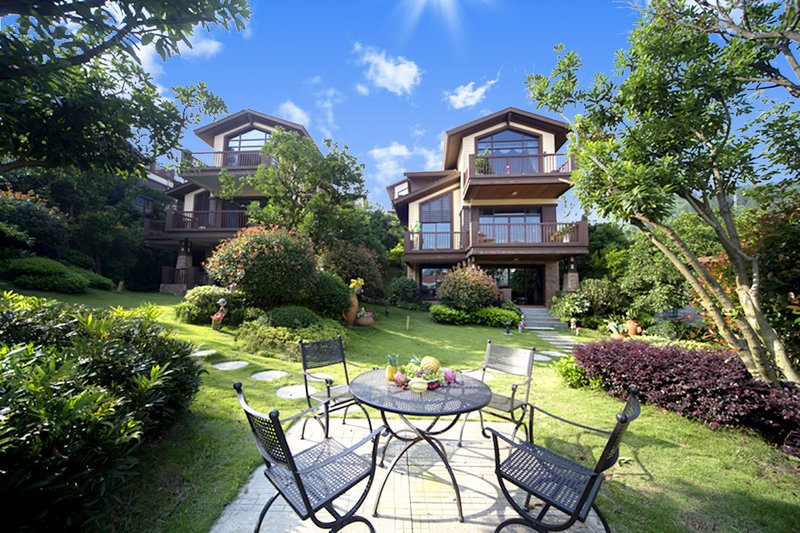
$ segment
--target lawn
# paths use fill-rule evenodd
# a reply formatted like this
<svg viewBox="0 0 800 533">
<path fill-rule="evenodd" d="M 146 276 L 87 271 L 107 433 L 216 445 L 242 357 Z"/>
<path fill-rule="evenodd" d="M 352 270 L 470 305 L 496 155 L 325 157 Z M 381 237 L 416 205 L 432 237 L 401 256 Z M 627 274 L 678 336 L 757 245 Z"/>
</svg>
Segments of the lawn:
<svg viewBox="0 0 800 533">
<path fill-rule="evenodd" d="M 230 384 L 242 380 L 251 403 L 263 412 L 276 408 L 287 414 L 305 407 L 304 401 L 278 400 L 273 391 L 284 385 L 302 383 L 300 363 L 256 356 L 237 350 L 232 330 L 212 331 L 210 327 L 177 323 L 171 306 L 179 300 L 165 295 L 128 293 L 120 295 L 93 291 L 88 295 L 57 298 L 94 305 L 133 305 L 147 301 L 161 307 L 163 322 L 200 347 L 217 350 L 221 353 L 207 358 L 203 384 L 191 410 L 159 439 L 145 444 L 140 452 L 140 475 L 130 489 L 120 495 L 97 529 L 105 531 L 207 531 L 221 513 L 223 506 L 234 498 L 260 460 Z M 598 501 L 616 531 L 800 531 L 800 462 L 781 454 L 754 434 L 737 430 L 711 430 L 703 425 L 645 405 L 640 418 L 632 424 L 623 442 L 620 464 L 613 467 Z M 374 328 L 352 330 L 346 350 L 350 360 L 366 366 L 383 365 L 386 353 L 434 355 L 455 369 L 471 369 L 481 365 L 486 340 L 519 347 L 552 348 L 530 332 L 505 336 L 500 329 L 443 326 L 431 322 L 427 314 L 391 308 L 388 318 L 377 308 L 378 320 Z M 532 400 L 545 409 L 591 425 L 610 427 L 622 403 L 599 392 L 568 389 L 562 385 L 546 363 L 535 363 Z M 593 466 L 603 443 L 584 432 L 579 433 L 548 423 L 536 427 L 537 436 L 548 446 Z M 249 378 L 253 372 L 284 369 L 290 375 L 275 382 L 260 382 Z M 211 362 L 243 360 L 251 364 L 242 370 L 222 372 L 210 367 Z M 503 387 L 503 379 L 490 382 L 491 387 Z M 412 318 L 406 331 L 406 317 Z"/>
</svg>

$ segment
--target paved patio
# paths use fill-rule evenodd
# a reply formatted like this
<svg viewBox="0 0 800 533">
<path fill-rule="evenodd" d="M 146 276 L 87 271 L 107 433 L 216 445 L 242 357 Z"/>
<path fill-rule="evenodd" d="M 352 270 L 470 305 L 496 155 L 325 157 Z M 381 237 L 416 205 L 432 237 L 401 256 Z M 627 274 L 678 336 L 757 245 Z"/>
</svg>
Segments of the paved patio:
<svg viewBox="0 0 800 533">
<path fill-rule="evenodd" d="M 457 446 L 459 424 L 444 435 L 442 440 L 460 488 L 465 522 L 459 522 L 454 492 L 446 469 L 426 443 L 416 444 L 393 471 L 381 498 L 377 517 L 371 516 L 376 496 L 391 461 L 401 448 L 401 444 L 393 439 L 386 457 L 386 468 L 377 468 L 374 482 L 359 514 L 369 519 L 378 532 L 412 532 L 463 533 L 490 532 L 502 521 L 517 514 L 507 505 L 497 484 L 491 440 L 482 437 L 476 415 L 476 422 L 468 422 L 462 448 Z M 235 501 L 226 506 L 222 515 L 212 529 L 212 533 L 252 531 L 264 504 L 276 491 L 263 475 L 263 465 L 255 470 Z M 310 520 L 300 521 L 284 500 L 278 498 L 266 515 L 261 531 L 273 533 L 321 531 Z M 360 440 L 368 431 L 365 420 L 349 419 L 344 426 L 338 418 L 331 423 L 331 435 L 347 446 Z M 305 441 L 299 439 L 301 425 L 296 423 L 288 433 L 290 444 L 297 451 L 318 441 L 323 436 L 319 426 L 309 423 Z M 577 524 L 567 531 L 591 533 L 604 531 L 593 511 L 586 524 Z M 340 509 L 358 497 L 363 489 L 361 484 L 336 502 Z M 510 435 L 513 426 L 509 423 L 496 423 L 491 426 Z M 369 530 L 365 525 L 356 523 L 344 529 L 355 533 Z M 502 530 L 509 532 L 532 531 L 527 528 L 513 526 Z M 389 419 L 393 427 L 403 427 L 400 419 Z M 369 444 L 362 448 L 364 455 L 370 452 Z M 381 421 L 376 415 L 372 421 Z M 258 454 L 254 443 L 253 453 Z"/>
</svg>

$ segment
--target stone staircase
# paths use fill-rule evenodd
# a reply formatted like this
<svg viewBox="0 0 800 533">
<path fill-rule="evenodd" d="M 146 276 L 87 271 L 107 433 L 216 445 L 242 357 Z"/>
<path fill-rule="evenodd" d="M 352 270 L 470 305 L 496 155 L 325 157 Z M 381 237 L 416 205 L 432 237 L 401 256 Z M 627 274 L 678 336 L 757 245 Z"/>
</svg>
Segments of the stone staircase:
<svg viewBox="0 0 800 533">
<path fill-rule="evenodd" d="M 566 324 L 551 316 L 548 309 L 544 307 L 534 307 L 526 306 L 521 308 L 525 318 L 526 329 L 543 330 L 551 330 L 557 328 L 562 328 L 566 327 Z"/>
</svg>

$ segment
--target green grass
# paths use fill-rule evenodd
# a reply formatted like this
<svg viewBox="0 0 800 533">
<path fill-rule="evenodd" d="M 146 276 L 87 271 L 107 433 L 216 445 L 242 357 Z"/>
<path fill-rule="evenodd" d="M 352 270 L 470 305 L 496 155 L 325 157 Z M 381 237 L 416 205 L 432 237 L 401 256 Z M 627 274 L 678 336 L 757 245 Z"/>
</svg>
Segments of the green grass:
<svg viewBox="0 0 800 533">
<path fill-rule="evenodd" d="M 140 454 L 139 478 L 118 499 L 97 529 L 108 531 L 207 531 L 221 513 L 224 505 L 233 500 L 260 460 L 230 384 L 242 380 L 250 402 L 261 411 L 278 409 L 287 414 L 303 409 L 304 401 L 278 400 L 273 391 L 284 385 L 302 383 L 300 363 L 251 355 L 237 349 L 232 330 L 212 331 L 210 327 L 177 323 L 171 306 L 178 300 L 164 295 L 127 293 L 120 295 L 92 291 L 89 295 L 57 298 L 95 305 L 135 305 L 149 300 L 163 309 L 162 320 L 180 336 L 221 354 L 207 359 L 203 385 L 190 411 L 158 440 L 145 443 Z M 800 462 L 785 456 L 752 433 L 729 429 L 713 431 L 703 425 L 647 405 L 627 433 L 621 449 L 622 462 L 611 469 L 598 501 L 616 532 L 721 531 L 800 531 Z M 458 369 L 472 369 L 481 364 L 487 338 L 504 345 L 553 349 L 530 332 L 505 336 L 499 328 L 442 326 L 431 322 L 427 314 L 390 308 L 390 315 L 384 318 L 381 307 L 375 327 L 351 329 L 347 351 L 349 360 L 367 366 L 384 364 L 386 353 L 399 353 L 403 361 L 412 354 L 437 356 L 445 365 Z M 543 408 L 574 420 L 601 427 L 610 427 L 622 403 L 600 392 L 566 389 L 547 365 L 535 363 L 532 400 Z M 592 466 L 604 442 L 587 433 L 545 422 L 536 426 L 537 438 L 545 445 Z M 259 382 L 249 378 L 254 372 L 271 369 L 286 370 L 290 376 L 274 382 Z M 238 371 L 219 372 L 209 364 L 225 360 L 246 360 L 251 365 Z M 500 389 L 509 381 L 496 378 L 489 384 Z M 406 316 L 411 317 L 410 330 L 405 329 Z"/>
</svg>

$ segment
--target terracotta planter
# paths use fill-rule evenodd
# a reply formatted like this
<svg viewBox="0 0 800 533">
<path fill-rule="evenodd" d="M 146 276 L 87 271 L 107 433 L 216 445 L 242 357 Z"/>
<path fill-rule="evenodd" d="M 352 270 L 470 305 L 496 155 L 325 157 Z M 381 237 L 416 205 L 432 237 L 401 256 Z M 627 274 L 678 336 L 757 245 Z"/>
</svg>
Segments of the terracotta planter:
<svg viewBox="0 0 800 533">
<path fill-rule="evenodd" d="M 639 325 L 635 320 L 628 320 L 625 325 L 627 331 L 627 335 L 631 337 L 642 334 L 642 329 Z"/>
<path fill-rule="evenodd" d="M 369 327 L 373 325 L 374 323 L 374 318 L 367 316 L 363 317 L 361 317 L 356 319 L 356 325 L 363 327 Z"/>
<path fill-rule="evenodd" d="M 359 308 L 359 303 L 357 298 L 355 294 L 351 294 L 350 297 L 349 308 L 342 313 L 343 319 L 347 326 L 352 326 L 356 323 L 356 318 Z"/>
<path fill-rule="evenodd" d="M 624 335 L 623 335 L 619 333 L 612 333 L 609 337 L 613 340 L 622 340 L 625 338 Z"/>
</svg>

